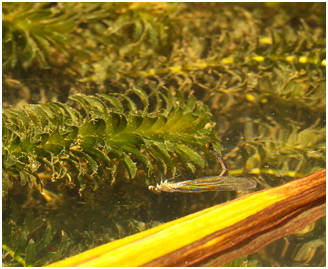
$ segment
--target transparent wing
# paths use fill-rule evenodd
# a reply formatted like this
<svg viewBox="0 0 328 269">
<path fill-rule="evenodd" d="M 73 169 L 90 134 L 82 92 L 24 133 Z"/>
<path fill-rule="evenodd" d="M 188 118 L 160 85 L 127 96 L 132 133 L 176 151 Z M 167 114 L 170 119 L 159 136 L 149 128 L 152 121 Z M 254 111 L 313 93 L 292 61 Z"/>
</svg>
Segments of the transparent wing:
<svg viewBox="0 0 328 269">
<path fill-rule="evenodd" d="M 183 181 L 181 182 L 170 182 L 166 187 L 170 186 L 173 188 L 169 190 L 164 190 L 162 191 L 177 192 L 194 192 L 217 191 L 234 191 L 245 190 L 255 188 L 257 184 L 254 180 L 241 177 L 223 176 L 214 176 L 210 177 L 207 177 L 199 179 Z"/>
</svg>

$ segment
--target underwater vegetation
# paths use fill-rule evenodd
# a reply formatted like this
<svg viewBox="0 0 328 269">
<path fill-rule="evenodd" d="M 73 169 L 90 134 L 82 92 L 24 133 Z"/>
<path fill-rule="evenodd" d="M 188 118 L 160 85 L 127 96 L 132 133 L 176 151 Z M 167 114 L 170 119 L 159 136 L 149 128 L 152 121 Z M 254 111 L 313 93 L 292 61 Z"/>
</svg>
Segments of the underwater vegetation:
<svg viewBox="0 0 328 269">
<path fill-rule="evenodd" d="M 326 24 L 325 3 L 26 3 L 3 3 L 3 144 L 3 264 L 7 266 L 43 266 L 93 247 L 146 229 L 234 197 L 233 193 L 155 196 L 147 190 L 147 185 L 181 174 L 181 180 L 220 174 L 220 168 L 204 145 L 210 141 L 222 155 L 232 175 L 250 176 L 262 188 L 277 186 L 297 177 L 305 176 L 326 166 L 325 154 L 326 136 Z M 307 259 L 306 263 L 316 267 L 320 264 Z M 313 238 L 308 237 L 305 242 L 310 246 Z M 297 265 L 302 267 L 302 258 L 298 257 Z M 268 265 L 262 260 L 254 257 L 258 263 Z M 323 232 L 316 234 L 320 239 Z"/>
<path fill-rule="evenodd" d="M 153 173 L 153 162 L 161 173 L 166 175 L 168 167 L 175 174 L 176 166 L 173 154 L 187 167 L 194 172 L 197 164 L 200 168 L 205 166 L 205 160 L 190 145 L 195 148 L 203 148 L 208 141 L 219 141 L 214 132 L 215 123 L 210 121 L 210 114 L 206 106 L 191 95 L 185 103 L 183 99 L 174 98 L 168 90 L 166 94 L 155 93 L 156 102 L 153 113 L 148 111 L 149 103 L 147 95 L 140 89 L 134 89 L 125 94 L 100 94 L 96 96 L 88 96 L 79 94 L 69 97 L 83 107 L 84 112 L 79 112 L 64 104 L 56 102 L 36 105 L 28 105 L 24 107 L 24 111 L 8 109 L 3 113 L 3 149 L 4 193 L 16 183 L 23 185 L 28 183 L 32 186 L 35 182 L 43 186 L 42 180 L 37 173 L 41 171 L 49 171 L 53 182 L 64 178 L 67 186 L 78 186 L 82 192 L 86 185 L 92 186 L 94 190 L 107 179 L 112 185 L 115 181 L 118 168 L 116 163 L 122 163 L 127 169 L 130 179 L 135 178 L 137 171 L 137 165 L 143 165 L 146 177 L 150 177 Z M 139 96 L 144 106 L 143 110 L 138 110 L 136 105 L 129 96 L 129 92 Z M 126 112 L 123 105 L 119 100 L 119 96 L 127 102 L 128 108 Z M 166 102 L 166 108 L 162 107 L 161 95 Z M 109 102 L 112 106 L 107 105 L 105 101 Z M 88 176 L 90 181 L 86 183 Z"/>
</svg>

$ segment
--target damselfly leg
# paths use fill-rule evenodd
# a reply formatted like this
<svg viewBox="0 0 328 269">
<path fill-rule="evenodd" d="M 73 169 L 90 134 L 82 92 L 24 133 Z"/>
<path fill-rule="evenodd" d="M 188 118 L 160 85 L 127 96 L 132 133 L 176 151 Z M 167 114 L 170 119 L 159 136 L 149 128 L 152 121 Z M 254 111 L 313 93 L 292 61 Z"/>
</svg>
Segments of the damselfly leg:
<svg viewBox="0 0 328 269">
<path fill-rule="evenodd" d="M 218 154 L 214 149 L 212 143 L 211 144 L 210 142 L 205 145 L 209 150 L 212 154 L 213 155 L 217 158 L 222 167 L 222 171 L 219 176 L 221 176 L 225 175 L 228 170 L 228 169 L 223 160 L 221 156 L 219 155 Z"/>
</svg>

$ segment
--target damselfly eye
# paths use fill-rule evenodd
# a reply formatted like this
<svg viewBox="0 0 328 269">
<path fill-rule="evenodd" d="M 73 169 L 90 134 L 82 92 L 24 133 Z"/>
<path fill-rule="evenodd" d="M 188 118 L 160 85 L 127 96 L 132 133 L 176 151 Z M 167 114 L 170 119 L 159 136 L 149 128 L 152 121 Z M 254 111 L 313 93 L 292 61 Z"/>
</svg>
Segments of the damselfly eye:
<svg viewBox="0 0 328 269">
<path fill-rule="evenodd" d="M 161 192 L 161 188 L 158 187 L 158 183 L 156 187 L 151 185 L 149 186 L 148 187 L 149 190 L 158 194 Z"/>
</svg>

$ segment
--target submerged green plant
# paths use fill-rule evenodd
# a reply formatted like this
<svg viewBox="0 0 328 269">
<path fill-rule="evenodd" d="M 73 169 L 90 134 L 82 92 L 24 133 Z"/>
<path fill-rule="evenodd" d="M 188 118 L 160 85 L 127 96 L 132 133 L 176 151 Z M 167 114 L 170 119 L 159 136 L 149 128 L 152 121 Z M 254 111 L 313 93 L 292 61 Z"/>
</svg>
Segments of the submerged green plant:
<svg viewBox="0 0 328 269">
<path fill-rule="evenodd" d="M 56 50 L 68 55 L 67 45 L 69 32 L 74 28 L 74 16 L 69 12 L 64 13 L 50 3 L 6 3 L 3 7 L 3 46 L 4 50 L 3 68 L 6 69 L 7 67 L 14 68 L 17 64 L 26 68 L 30 66 L 35 59 L 41 67 L 48 67 L 51 55 Z"/>
<path fill-rule="evenodd" d="M 293 178 L 306 175 L 325 166 L 326 18 L 325 3 L 180 3 L 3 3 L 3 12 L 3 245 L 3 264 L 7 266 L 31 265 L 41 266 L 138 231 L 140 227 L 151 227 L 153 220 L 164 222 L 190 213 L 195 207 L 199 209 L 231 199 L 232 193 L 202 195 L 165 195 L 154 198 L 145 185 L 152 175 L 169 177 L 178 169 L 186 176 L 187 169 L 199 173 L 191 178 L 207 175 L 210 171 L 196 168 L 205 166 L 203 152 L 211 156 L 203 145 L 210 140 L 220 149 L 212 120 L 216 122 L 225 147 L 224 156 L 230 175 L 245 173 L 256 178 L 259 188 L 273 187 Z M 191 95 L 186 102 L 181 94 L 188 96 L 191 92 L 211 108 L 212 118 L 205 105 Z M 176 94 L 168 92 L 159 92 L 163 87 L 179 90 Z M 212 174 L 217 174 L 218 164 L 213 164 Z M 149 95 L 137 89 L 126 91 L 135 87 L 143 88 Z M 52 192 L 55 198 L 47 197 L 46 191 Z M 33 186 L 44 185 L 43 192 Z M 36 105 L 21 106 L 28 103 L 45 103 Z M 95 95 L 108 92 L 121 94 Z M 77 192 L 84 189 L 82 197 Z"/>
<path fill-rule="evenodd" d="M 163 92 L 154 92 L 152 96 L 156 102 L 154 106 L 149 102 L 149 98 L 143 90 L 135 88 L 129 91 L 128 95 L 118 94 L 99 94 L 95 96 L 88 96 L 80 94 L 69 97 L 84 109 L 80 112 L 68 105 L 56 102 L 46 104 L 28 105 L 22 110 L 8 109 L 3 112 L 3 164 L 4 186 L 5 191 L 19 178 L 22 185 L 35 182 L 42 184 L 39 173 L 50 171 L 52 180 L 66 178 L 66 184 L 73 186 L 78 185 L 82 190 L 87 184 L 96 188 L 109 178 L 116 180 L 119 165 L 123 163 L 129 174 L 130 178 L 134 178 L 137 172 L 137 164 L 143 165 L 148 179 L 152 174 L 155 162 L 158 172 L 165 175 L 169 168 L 174 175 L 178 165 L 175 159 L 179 160 L 192 171 L 196 171 L 194 166 L 205 167 L 205 160 L 197 151 L 202 150 L 206 152 L 205 143 L 212 141 L 219 147 L 218 138 L 215 134 L 214 128 L 215 124 L 210 121 L 211 114 L 206 106 L 190 94 L 186 103 L 183 96 L 179 92 L 175 98 L 170 91 Z M 136 105 L 142 105 L 144 109 L 138 109 Z"/>
<path fill-rule="evenodd" d="M 3 252 L 3 259 L 7 264 L 9 266 L 41 266 L 50 261 L 56 261 L 66 252 L 68 247 L 72 247 L 68 241 L 67 234 L 56 229 L 56 219 L 47 220 L 41 216 L 37 216 L 30 210 L 25 212 L 23 224 L 18 214 L 24 214 L 19 206 L 13 202 L 12 207 L 12 212 L 11 216 L 3 221 L 3 229 L 4 229 L 2 245 Z"/>
</svg>

